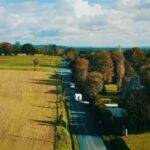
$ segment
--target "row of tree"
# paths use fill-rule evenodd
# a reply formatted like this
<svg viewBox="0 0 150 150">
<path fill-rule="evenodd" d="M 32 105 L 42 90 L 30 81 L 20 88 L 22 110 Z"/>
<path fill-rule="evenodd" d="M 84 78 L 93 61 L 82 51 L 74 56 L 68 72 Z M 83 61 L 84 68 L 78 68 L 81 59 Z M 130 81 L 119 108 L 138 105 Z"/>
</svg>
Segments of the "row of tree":
<svg viewBox="0 0 150 150">
<path fill-rule="evenodd" d="M 78 84 L 79 90 L 81 90 L 85 98 L 89 100 L 94 107 L 94 110 L 98 108 L 100 111 L 103 107 L 99 104 L 97 100 L 97 96 L 99 92 L 105 92 L 105 84 L 110 83 L 115 83 L 118 85 L 118 89 L 122 94 L 125 93 L 125 98 L 121 97 L 120 103 L 124 108 L 127 112 L 126 124 L 131 132 L 138 132 L 150 129 L 150 93 L 150 52 L 140 48 L 133 48 L 125 51 L 119 49 L 114 51 L 108 51 L 104 50 L 88 53 L 90 52 L 84 53 L 84 58 L 80 58 L 81 54 L 74 49 L 68 49 L 66 52 L 66 56 L 70 62 L 70 66 L 75 75 L 75 79 Z M 124 87 L 129 84 L 128 92 L 124 92 Z M 132 83 L 131 81 L 134 76 L 139 77 Z M 139 81 L 139 85 L 134 83 Z M 137 85 L 139 87 L 132 88 Z M 109 116 L 110 120 L 111 120 L 110 114 Z"/>
<path fill-rule="evenodd" d="M 28 43 L 21 45 L 20 42 L 15 42 L 17 43 L 13 44 L 7 42 L 4 42 L 0 43 L 0 55 L 3 55 L 4 53 L 5 56 L 10 55 L 16 55 L 21 54 L 32 55 L 36 54 L 51 55 L 64 55 L 64 50 L 59 48 L 57 48 L 57 46 L 55 44 L 47 46 L 40 48 L 38 48 L 33 45 L 29 43 Z"/>
</svg>

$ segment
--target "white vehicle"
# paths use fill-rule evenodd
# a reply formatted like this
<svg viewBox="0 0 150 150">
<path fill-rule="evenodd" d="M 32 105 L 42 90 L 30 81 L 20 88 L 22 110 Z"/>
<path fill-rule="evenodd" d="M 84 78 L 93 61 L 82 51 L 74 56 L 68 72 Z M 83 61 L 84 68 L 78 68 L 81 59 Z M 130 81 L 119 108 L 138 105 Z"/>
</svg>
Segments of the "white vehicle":
<svg viewBox="0 0 150 150">
<path fill-rule="evenodd" d="M 70 88 L 75 88 L 75 84 L 74 83 L 70 83 Z"/>
<path fill-rule="evenodd" d="M 75 93 L 75 100 L 78 101 L 82 101 L 82 94 L 80 93 Z"/>
</svg>

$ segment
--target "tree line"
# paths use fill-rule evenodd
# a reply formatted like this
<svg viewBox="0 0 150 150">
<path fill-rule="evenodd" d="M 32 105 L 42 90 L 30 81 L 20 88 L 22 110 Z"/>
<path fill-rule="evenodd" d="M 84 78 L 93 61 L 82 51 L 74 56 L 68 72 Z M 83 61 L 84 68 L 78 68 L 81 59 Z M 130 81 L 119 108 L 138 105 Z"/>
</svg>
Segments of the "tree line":
<svg viewBox="0 0 150 150">
<path fill-rule="evenodd" d="M 1 42 L 0 45 L 0 55 L 3 55 L 8 56 L 21 54 L 32 55 L 36 54 L 51 55 L 55 55 L 60 56 L 64 55 L 64 50 L 59 48 L 54 44 L 52 45 L 48 45 L 41 48 L 38 48 L 30 43 L 26 43 L 22 45 L 21 44 L 20 42 L 16 42 L 15 44 L 12 44 L 8 42 Z"/>
<path fill-rule="evenodd" d="M 145 131 L 150 130 L 150 93 L 150 52 L 145 50 L 141 48 L 136 47 L 123 51 L 119 49 L 111 51 L 102 50 L 93 52 L 84 51 L 84 53 L 76 51 L 75 49 L 68 49 L 66 52 L 66 56 L 69 62 L 74 75 L 74 78 L 77 84 L 79 89 L 82 93 L 85 99 L 90 101 L 90 105 L 92 109 L 97 114 L 99 121 L 101 118 L 104 123 L 108 125 L 108 127 L 111 131 L 113 124 L 112 115 L 105 107 L 101 101 L 100 97 L 98 97 L 99 93 L 106 94 L 105 84 L 113 83 L 117 84 L 118 90 L 122 95 L 119 101 L 119 105 L 125 109 L 127 113 L 124 124 L 127 126 L 130 132 L 141 132 Z M 128 84 L 129 88 L 125 88 Z M 122 96 L 125 95 L 125 97 Z"/>
</svg>

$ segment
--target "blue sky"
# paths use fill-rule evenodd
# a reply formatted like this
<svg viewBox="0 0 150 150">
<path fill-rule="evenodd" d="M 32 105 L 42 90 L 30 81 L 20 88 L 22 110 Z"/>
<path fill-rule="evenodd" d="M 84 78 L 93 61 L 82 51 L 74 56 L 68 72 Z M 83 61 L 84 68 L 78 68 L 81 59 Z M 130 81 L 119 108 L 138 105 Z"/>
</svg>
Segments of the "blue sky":
<svg viewBox="0 0 150 150">
<path fill-rule="evenodd" d="M 55 43 L 60 45 L 81 46 L 116 46 L 120 45 L 125 46 L 143 46 L 150 45 L 150 4 L 150 0 L 83 0 L 12 0 L 0 0 L 0 41 L 5 41 L 12 42 L 19 41 L 23 43 L 30 42 L 36 44 L 44 44 Z"/>
</svg>

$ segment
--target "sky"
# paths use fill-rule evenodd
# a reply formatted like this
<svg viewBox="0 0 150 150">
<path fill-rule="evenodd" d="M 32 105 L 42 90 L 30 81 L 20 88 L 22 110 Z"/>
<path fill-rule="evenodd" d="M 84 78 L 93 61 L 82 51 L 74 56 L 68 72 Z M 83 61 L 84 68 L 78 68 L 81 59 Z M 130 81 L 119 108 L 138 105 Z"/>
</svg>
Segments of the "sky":
<svg viewBox="0 0 150 150">
<path fill-rule="evenodd" d="M 127 46 L 150 46 L 150 0 L 0 0 L 0 42 L 6 41 L 14 43 L 15 41 L 19 41 L 24 44 L 24 43 L 43 44 L 52 44 L 74 46 L 80 46 L 111 47 L 120 45 L 124 47 Z"/>
</svg>

